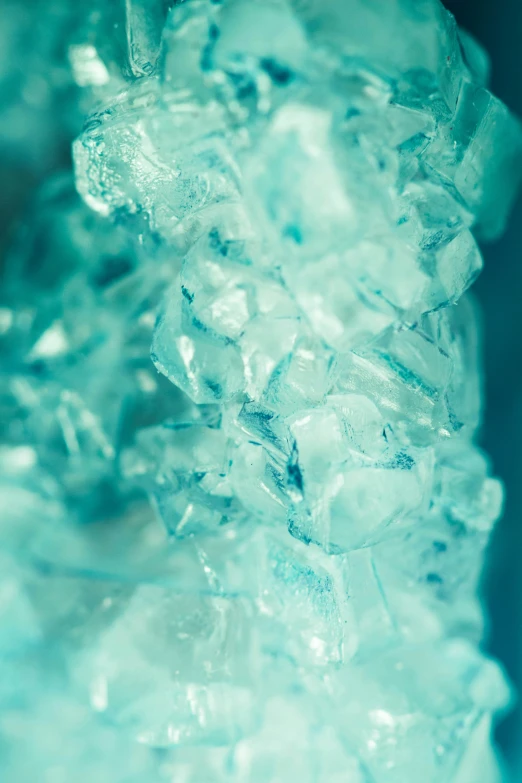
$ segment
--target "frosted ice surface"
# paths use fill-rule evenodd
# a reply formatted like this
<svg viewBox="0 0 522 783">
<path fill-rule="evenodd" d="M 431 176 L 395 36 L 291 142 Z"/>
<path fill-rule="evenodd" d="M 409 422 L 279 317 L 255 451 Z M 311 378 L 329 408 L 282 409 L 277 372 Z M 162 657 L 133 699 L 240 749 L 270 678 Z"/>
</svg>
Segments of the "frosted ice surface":
<svg viewBox="0 0 522 783">
<path fill-rule="evenodd" d="M 127 0 L 112 39 L 112 10 L 76 26 L 68 56 L 90 116 L 74 146 L 77 197 L 68 178 L 48 183 L 8 259 L 0 332 L 8 372 L 2 377 L 2 539 L 0 595 L 1 734 L 5 780 L 215 783 L 480 783 L 499 780 L 490 726 L 511 695 L 499 667 L 482 652 L 483 614 L 476 590 L 490 532 L 502 508 L 502 489 L 474 440 L 481 416 L 480 338 L 475 304 L 466 292 L 482 266 L 476 238 L 501 232 L 517 185 L 522 146 L 519 124 L 487 89 L 488 59 L 436 0 L 190 0 L 175 4 Z"/>
</svg>

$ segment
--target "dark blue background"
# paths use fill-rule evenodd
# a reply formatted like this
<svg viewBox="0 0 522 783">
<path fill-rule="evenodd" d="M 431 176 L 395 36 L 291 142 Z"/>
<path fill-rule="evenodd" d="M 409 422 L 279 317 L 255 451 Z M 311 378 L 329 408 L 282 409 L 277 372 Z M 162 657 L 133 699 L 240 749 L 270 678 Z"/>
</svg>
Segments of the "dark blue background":
<svg viewBox="0 0 522 783">
<path fill-rule="evenodd" d="M 490 650 L 503 661 L 513 681 L 522 693 L 522 570 L 519 565 L 522 549 L 522 341 L 522 198 L 518 199 L 507 233 L 501 240 L 484 248 L 485 270 L 474 288 L 482 303 L 485 320 L 485 361 L 487 404 L 482 439 L 483 445 L 492 457 L 495 470 L 504 480 L 507 491 L 505 513 L 497 528 L 492 547 L 492 554 L 484 585 L 491 621 L 489 644 Z M 522 0 L 446 0 L 446 5 L 455 15 L 460 25 L 469 30 L 485 46 L 492 59 L 492 89 L 522 118 Z M 498 726 L 498 738 L 515 772 L 515 780 L 522 780 L 522 709 L 520 705 Z"/>
</svg>

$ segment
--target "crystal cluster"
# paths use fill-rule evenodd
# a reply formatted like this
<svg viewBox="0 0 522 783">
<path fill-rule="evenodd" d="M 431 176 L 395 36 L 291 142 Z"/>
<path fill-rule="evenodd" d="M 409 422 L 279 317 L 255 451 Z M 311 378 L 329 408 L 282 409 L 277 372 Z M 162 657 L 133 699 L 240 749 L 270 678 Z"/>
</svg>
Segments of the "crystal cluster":
<svg viewBox="0 0 522 783">
<path fill-rule="evenodd" d="M 103 10 L 78 24 L 69 50 L 70 74 L 90 115 L 74 146 L 75 184 L 65 175 L 46 184 L 7 259 L 0 329 L 6 372 L 2 377 L 0 641 L 0 731 L 2 780 L 92 783 L 495 783 L 498 773 L 490 738 L 492 716 L 510 700 L 500 668 L 479 650 L 484 621 L 476 589 L 485 550 L 503 495 L 475 441 L 481 406 L 478 323 L 474 303 L 465 292 L 481 268 L 475 236 L 493 237 L 502 230 L 522 165 L 519 124 L 487 89 L 488 59 L 436 0 L 192 0 L 180 3 L 128 0 L 113 39 Z M 124 30 L 125 68 L 116 45 Z"/>
</svg>

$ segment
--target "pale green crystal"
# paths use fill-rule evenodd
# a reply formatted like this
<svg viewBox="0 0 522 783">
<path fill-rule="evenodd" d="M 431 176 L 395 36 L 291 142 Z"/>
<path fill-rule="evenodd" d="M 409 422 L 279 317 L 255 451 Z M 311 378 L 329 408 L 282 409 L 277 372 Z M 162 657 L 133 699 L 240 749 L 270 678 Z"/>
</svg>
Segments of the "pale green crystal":
<svg viewBox="0 0 522 783">
<path fill-rule="evenodd" d="M 5 779 L 123 783 L 492 783 L 499 780 L 491 736 L 492 718 L 511 698 L 500 668 L 480 651 L 484 620 L 476 589 L 490 532 L 501 510 L 502 492 L 475 440 L 481 412 L 479 341 L 476 308 L 466 291 L 482 266 L 475 235 L 493 237 L 502 230 L 518 181 L 522 141 L 518 123 L 487 89 L 488 59 L 436 0 L 190 0 L 180 3 L 126 1 L 115 9 L 74 17 L 65 79 L 74 79 L 89 117 L 74 147 L 76 195 L 67 176 L 46 187 L 8 259 L 1 325 L 8 371 L 3 378 L 2 536 L 0 596 L 1 738 Z"/>
</svg>

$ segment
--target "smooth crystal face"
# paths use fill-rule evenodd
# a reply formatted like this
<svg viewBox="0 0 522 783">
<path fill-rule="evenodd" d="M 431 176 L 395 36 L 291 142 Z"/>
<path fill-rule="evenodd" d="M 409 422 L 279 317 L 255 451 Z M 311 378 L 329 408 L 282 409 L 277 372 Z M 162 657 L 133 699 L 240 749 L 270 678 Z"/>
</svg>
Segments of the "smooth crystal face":
<svg viewBox="0 0 522 783">
<path fill-rule="evenodd" d="M 476 591 L 489 534 L 502 506 L 502 489 L 474 441 L 481 413 L 479 329 L 474 301 L 465 293 L 482 266 L 475 236 L 494 237 L 503 229 L 522 163 L 520 126 L 487 88 L 488 59 L 436 0 L 192 0 L 180 3 L 128 0 L 119 8 L 62 10 L 70 22 L 56 31 L 57 16 L 44 17 L 68 51 L 57 84 L 71 84 L 70 111 L 90 115 L 74 147 L 76 195 L 70 176 L 52 178 L 39 196 L 7 259 L 0 331 L 5 363 L 2 385 L 0 633 L 1 777 L 11 783 L 404 783 L 496 783 L 499 779 L 491 738 L 492 717 L 509 702 L 509 689 L 498 666 L 480 651 L 484 619 Z"/>
</svg>

